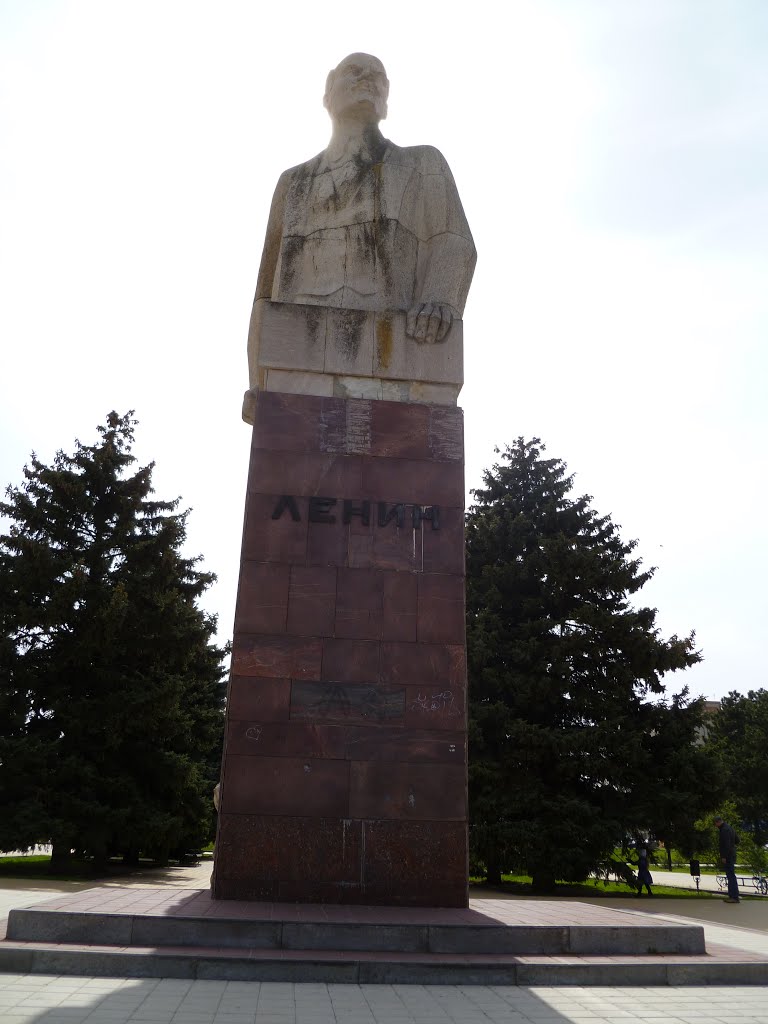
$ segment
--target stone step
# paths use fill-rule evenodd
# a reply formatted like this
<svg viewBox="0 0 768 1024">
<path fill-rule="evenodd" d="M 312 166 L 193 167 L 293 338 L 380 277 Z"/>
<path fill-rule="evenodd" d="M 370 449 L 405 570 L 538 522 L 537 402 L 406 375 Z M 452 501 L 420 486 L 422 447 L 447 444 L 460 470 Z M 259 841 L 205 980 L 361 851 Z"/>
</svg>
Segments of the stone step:
<svg viewBox="0 0 768 1024">
<path fill-rule="evenodd" d="M 0 971 L 24 974 L 32 973 L 99 977 L 164 978 L 369 984 L 434 984 L 627 986 L 730 984 L 739 985 L 768 985 L 768 961 L 725 949 L 706 955 L 520 957 L 508 954 L 495 955 L 407 953 L 337 950 L 294 950 L 252 949 L 248 951 L 207 947 L 119 948 L 104 946 L 68 946 L 7 941 L 0 942 Z"/>
<path fill-rule="evenodd" d="M 358 921 L 268 920 L 216 917 L 174 916 L 51 909 L 39 906 L 9 912 L 7 939 L 26 942 L 134 947 L 213 947 L 234 950 L 301 950 L 379 953 L 384 952 L 437 954 L 577 956 L 616 955 L 700 954 L 705 952 L 703 927 L 645 919 L 638 915 L 615 913 L 610 923 L 504 924 L 491 919 L 485 924 L 457 924 Z"/>
</svg>

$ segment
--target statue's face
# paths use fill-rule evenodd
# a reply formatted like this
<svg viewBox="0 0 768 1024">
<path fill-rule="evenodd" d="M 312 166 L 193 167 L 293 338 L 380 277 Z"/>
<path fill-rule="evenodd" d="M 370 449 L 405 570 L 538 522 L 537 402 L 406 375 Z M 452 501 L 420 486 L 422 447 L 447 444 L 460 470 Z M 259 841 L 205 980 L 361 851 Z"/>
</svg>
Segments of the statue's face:
<svg viewBox="0 0 768 1024">
<path fill-rule="evenodd" d="M 354 110 L 367 113 L 378 122 L 386 117 L 389 84 L 383 64 L 376 58 L 368 54 L 356 53 L 348 56 L 328 75 L 324 103 L 332 117 L 336 118 Z"/>
</svg>

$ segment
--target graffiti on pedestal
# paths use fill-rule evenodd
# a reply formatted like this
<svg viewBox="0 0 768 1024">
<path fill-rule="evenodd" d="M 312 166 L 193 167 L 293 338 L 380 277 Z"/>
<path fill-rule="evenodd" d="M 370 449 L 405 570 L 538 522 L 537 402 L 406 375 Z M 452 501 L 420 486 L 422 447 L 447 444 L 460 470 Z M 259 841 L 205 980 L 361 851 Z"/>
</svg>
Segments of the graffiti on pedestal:
<svg viewBox="0 0 768 1024">
<path fill-rule="evenodd" d="M 410 705 L 410 709 L 428 715 L 456 716 L 460 715 L 460 711 L 454 702 L 454 695 L 449 689 L 431 695 L 427 693 L 419 693 Z"/>
<path fill-rule="evenodd" d="M 389 689 L 371 684 L 349 683 L 326 683 L 308 682 L 293 680 L 291 686 L 290 719 L 319 720 L 330 722 L 355 722 L 374 723 L 391 722 L 403 718 L 405 711 L 405 689 Z"/>
</svg>

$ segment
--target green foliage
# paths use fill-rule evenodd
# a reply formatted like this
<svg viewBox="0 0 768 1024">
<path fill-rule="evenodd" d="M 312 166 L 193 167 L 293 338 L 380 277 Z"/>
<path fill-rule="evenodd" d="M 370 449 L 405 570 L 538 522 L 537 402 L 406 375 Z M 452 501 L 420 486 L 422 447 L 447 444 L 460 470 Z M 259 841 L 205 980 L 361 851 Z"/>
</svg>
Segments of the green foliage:
<svg viewBox="0 0 768 1024">
<path fill-rule="evenodd" d="M 140 849 L 164 855 L 175 848 L 204 843 L 211 833 L 210 793 L 217 775 L 222 729 L 222 658 L 225 652 L 214 645 L 215 620 L 198 609 L 196 601 L 215 578 L 179 553 L 185 537 L 186 513 L 176 512 L 178 503 L 150 499 L 152 464 L 129 473 L 135 420 L 111 412 L 94 445 L 76 444 L 73 455 L 59 451 L 49 467 L 33 454 L 21 487 L 9 487 L 0 511 L 11 523 L 8 532 L 0 536 L 0 799 L 5 810 L 0 822 L 0 849 L 15 849 L 53 840 L 55 862 L 71 849 L 101 859 L 119 852 L 134 858 Z"/>
<path fill-rule="evenodd" d="M 721 802 L 715 811 L 705 815 L 694 823 L 694 830 L 698 858 L 714 865 L 718 872 L 722 872 L 719 850 L 719 834 L 714 822 L 716 816 L 722 817 L 734 830 L 737 842 L 736 853 L 737 865 L 744 871 L 763 874 L 768 873 L 768 853 L 764 845 L 746 823 L 741 820 L 736 802 L 731 800 Z"/>
<path fill-rule="evenodd" d="M 724 800 L 714 809 L 704 814 L 694 822 L 693 827 L 694 856 L 703 863 L 714 865 L 716 870 L 720 871 L 719 836 L 718 830 L 714 823 L 715 816 L 719 815 L 733 827 L 737 834 L 738 847 L 742 846 L 737 823 L 737 817 L 735 807 L 732 802 Z"/>
<path fill-rule="evenodd" d="M 745 831 L 751 834 L 754 845 L 759 848 L 768 842 L 768 690 L 760 689 L 744 695 L 734 692 L 722 699 L 719 711 L 710 720 L 707 747 L 720 758 L 727 793 L 734 803 L 735 815 L 730 821 L 734 826 L 743 823 Z"/>
<path fill-rule="evenodd" d="M 693 738 L 698 712 L 682 693 L 668 706 L 657 701 L 664 691 L 661 677 L 699 662 L 693 636 L 663 640 L 655 626 L 655 610 L 630 605 L 630 599 L 652 576 L 632 554 L 636 542 L 624 543 L 609 516 L 599 516 L 590 506 L 590 497 L 569 498 L 572 482 L 561 460 L 545 459 L 540 441 L 519 439 L 501 454 L 501 462 L 488 471 L 467 515 L 467 630 L 470 688 L 470 790 L 473 845 L 476 857 L 487 865 L 489 881 L 498 879 L 501 869 L 529 870 L 537 888 L 550 888 L 555 879 L 582 881 L 628 832 L 650 826 L 657 797 L 663 792 L 669 816 L 674 819 L 681 801 L 671 795 L 676 768 L 670 759 L 685 735 Z"/>
<path fill-rule="evenodd" d="M 745 833 L 739 841 L 737 856 L 739 864 L 748 868 L 753 874 L 768 874 L 768 851 L 763 844 L 756 841 L 753 833 Z"/>
<path fill-rule="evenodd" d="M 616 874 L 617 881 L 611 880 L 615 873 L 609 869 L 610 878 L 606 879 L 602 874 L 585 882 L 557 882 L 552 892 L 558 900 L 565 898 L 587 899 L 604 898 L 628 898 L 636 895 L 636 883 L 625 879 L 620 873 Z M 499 885 L 505 892 L 519 896 L 530 896 L 534 892 L 531 875 L 503 873 Z M 693 889 L 679 888 L 672 886 L 660 886 L 654 883 L 653 890 L 655 896 L 665 898 L 706 900 L 721 897 L 703 890 L 699 892 Z M 482 884 L 481 876 L 470 875 L 470 884 Z"/>
<path fill-rule="evenodd" d="M 594 870 L 595 882 L 601 881 L 604 887 L 608 887 L 612 879 L 618 882 L 622 882 L 633 890 L 637 885 L 637 877 L 633 869 L 623 855 L 612 852 L 607 858 L 596 865 Z"/>
<path fill-rule="evenodd" d="M 657 703 L 647 712 L 652 721 L 644 739 L 644 748 L 650 762 L 647 786 L 638 793 L 637 816 L 650 836 L 663 842 L 668 852 L 668 868 L 671 864 L 672 847 L 676 846 L 689 861 L 696 849 L 695 819 L 717 805 L 724 793 L 721 765 L 717 756 L 698 742 L 703 718 L 704 699 L 689 701 L 687 688 L 680 693 Z"/>
</svg>

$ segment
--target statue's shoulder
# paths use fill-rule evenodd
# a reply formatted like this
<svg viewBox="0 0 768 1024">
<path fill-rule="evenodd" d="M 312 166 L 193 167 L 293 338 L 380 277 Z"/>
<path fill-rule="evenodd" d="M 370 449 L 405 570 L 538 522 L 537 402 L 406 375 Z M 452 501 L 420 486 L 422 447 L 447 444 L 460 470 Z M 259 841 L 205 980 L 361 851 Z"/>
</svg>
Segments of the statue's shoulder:
<svg viewBox="0 0 768 1024">
<path fill-rule="evenodd" d="M 444 174 L 449 171 L 448 164 L 441 152 L 435 147 L 427 145 L 400 147 L 390 142 L 389 145 L 387 158 L 414 167 L 424 174 Z"/>
<path fill-rule="evenodd" d="M 316 174 L 321 164 L 322 152 L 306 161 L 284 170 L 280 176 L 278 183 L 278 187 L 283 186 L 283 187 L 310 177 Z"/>
</svg>

